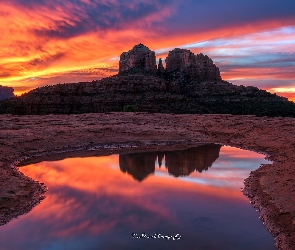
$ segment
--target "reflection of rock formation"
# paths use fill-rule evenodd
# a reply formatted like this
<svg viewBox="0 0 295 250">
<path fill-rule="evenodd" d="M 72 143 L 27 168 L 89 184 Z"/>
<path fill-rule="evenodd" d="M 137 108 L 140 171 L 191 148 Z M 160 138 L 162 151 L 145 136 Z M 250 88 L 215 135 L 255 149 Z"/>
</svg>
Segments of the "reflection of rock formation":
<svg viewBox="0 0 295 250">
<path fill-rule="evenodd" d="M 168 168 L 168 172 L 173 175 L 177 177 L 178 176 L 186 176 L 190 174 L 195 170 L 201 173 L 204 170 L 208 170 L 208 168 L 212 166 L 213 162 L 219 157 L 219 152 L 222 145 L 209 144 L 211 145 L 204 145 L 194 148 L 190 148 L 185 150 L 165 152 L 166 166 Z"/>
<path fill-rule="evenodd" d="M 160 168 L 162 165 L 162 164 L 165 154 L 164 152 L 158 152 L 158 163 Z"/>
<path fill-rule="evenodd" d="M 190 174 L 194 171 L 202 172 L 203 170 L 207 170 L 219 156 L 221 145 L 210 144 L 184 150 L 171 151 L 163 152 L 150 152 L 142 153 L 122 154 L 119 156 L 119 160 L 120 168 L 122 172 L 126 172 L 133 176 L 137 180 L 141 181 L 146 178 L 149 174 L 154 173 L 155 169 L 155 163 L 158 157 L 158 162 L 160 167 L 162 166 L 162 162 L 165 156 L 165 164 L 168 171 L 171 175 L 177 176 L 186 176 Z"/>
<path fill-rule="evenodd" d="M 122 172 L 126 172 L 133 176 L 134 178 L 135 179 L 141 181 L 146 178 L 149 174 L 154 173 L 155 169 L 155 161 L 157 157 L 157 153 L 155 152 L 147 152 L 145 153 L 139 153 L 125 154 L 121 154 L 119 157 L 119 162 L 120 168 Z"/>
</svg>

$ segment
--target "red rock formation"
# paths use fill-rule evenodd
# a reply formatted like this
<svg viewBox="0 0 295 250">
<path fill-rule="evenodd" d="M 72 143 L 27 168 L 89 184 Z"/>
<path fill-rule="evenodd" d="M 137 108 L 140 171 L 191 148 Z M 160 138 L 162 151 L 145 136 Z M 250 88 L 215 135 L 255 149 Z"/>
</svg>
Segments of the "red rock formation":
<svg viewBox="0 0 295 250">
<path fill-rule="evenodd" d="M 218 68 L 208 56 L 201 54 L 194 55 L 190 50 L 183 49 L 177 48 L 169 52 L 168 56 L 166 59 L 166 71 L 164 68 L 161 57 L 159 61 L 158 69 L 157 70 L 155 52 L 150 50 L 150 49 L 142 44 L 139 44 L 135 46 L 134 45 L 133 49 L 127 52 L 123 52 L 120 57 L 119 68 L 119 72 L 123 72 L 132 69 L 142 69 L 149 73 L 156 74 L 162 78 L 167 78 L 171 80 L 182 79 L 189 80 L 198 80 L 202 81 L 211 80 L 221 80 L 220 73 Z"/>
<path fill-rule="evenodd" d="M 189 50 L 176 48 L 176 49 L 173 50 L 169 52 L 168 56 L 166 59 L 166 72 L 168 72 L 168 73 L 175 70 L 180 70 L 184 69 L 189 66 L 193 64 L 194 64 L 194 54 L 190 51 Z"/>
<path fill-rule="evenodd" d="M 195 55 L 189 50 L 177 48 L 169 52 L 168 56 L 166 59 L 166 74 L 177 71 L 182 73 L 179 75 L 184 76 L 189 80 L 221 80 L 220 72 L 217 66 L 213 62 L 207 55 L 203 55 L 202 53 Z M 175 73 L 173 77 L 180 78 Z"/>
<path fill-rule="evenodd" d="M 203 55 L 202 53 L 195 55 L 195 60 L 196 68 L 200 69 L 199 70 L 199 72 L 200 78 L 204 79 L 213 80 L 221 80 L 220 72 L 218 67 L 213 63 L 212 59 L 207 56 L 208 55 Z"/>
<path fill-rule="evenodd" d="M 165 71 L 162 61 L 161 57 L 159 60 L 158 69 L 158 74 L 163 74 Z"/>
<path fill-rule="evenodd" d="M 144 70 L 153 74 L 156 74 L 157 70 L 155 52 L 150 50 L 150 49 L 142 44 L 139 44 L 135 46 L 134 45 L 133 49 L 127 52 L 123 52 L 120 57 L 119 68 L 119 72 L 121 72 L 134 68 L 139 68 Z"/>
<path fill-rule="evenodd" d="M 163 72 L 164 67 L 160 59 L 158 69 L 161 73 L 157 72 L 155 54 L 143 45 L 139 44 L 129 51 L 121 54 L 120 69 L 119 74 L 96 81 L 54 85 L 37 88 L 24 95 L 6 100 L 0 101 L 0 113 L 23 114 L 61 114 L 107 112 L 115 112 L 126 111 L 126 107 L 131 106 L 133 110 L 141 112 L 180 113 L 239 114 L 248 115 L 295 116 L 295 104 L 287 99 L 254 87 L 237 86 L 221 80 L 219 70 L 208 56 L 201 54 L 195 55 L 187 49 L 176 49 L 170 52 L 167 58 L 167 69 Z"/>
</svg>

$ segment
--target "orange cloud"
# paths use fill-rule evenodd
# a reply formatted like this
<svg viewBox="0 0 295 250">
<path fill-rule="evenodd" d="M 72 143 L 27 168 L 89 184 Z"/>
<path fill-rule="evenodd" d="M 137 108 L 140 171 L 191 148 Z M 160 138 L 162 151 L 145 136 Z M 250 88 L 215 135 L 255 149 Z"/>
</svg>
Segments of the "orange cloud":
<svg viewBox="0 0 295 250">
<path fill-rule="evenodd" d="M 184 23 L 181 29 L 171 21 L 174 17 L 178 19 L 181 15 L 181 8 L 187 4 L 176 0 L 163 1 L 147 0 L 123 2 L 117 1 L 92 1 L 84 0 L 79 3 L 68 1 L 60 1 L 56 0 L 48 2 L 30 0 L 25 7 L 21 1 L 13 0 L 14 1 L 1 3 L 1 13 L 0 17 L 2 38 L 0 42 L 0 85 L 15 87 L 16 95 L 33 88 L 49 84 L 56 84 L 60 82 L 67 82 L 90 81 L 117 73 L 119 55 L 141 42 L 147 45 L 153 50 L 167 50 L 157 56 L 165 57 L 169 48 L 180 47 L 187 44 L 221 38 L 229 39 L 249 34 L 257 34 L 251 38 L 255 40 L 271 39 L 278 50 L 288 46 L 289 50 L 294 50 L 294 44 L 281 45 L 278 36 L 271 35 L 273 29 L 295 24 L 294 20 L 289 17 L 264 19 L 246 22 L 235 22 L 211 26 L 210 20 L 202 26 L 192 23 L 184 18 L 179 19 L 179 23 Z M 222 74 L 225 79 L 239 78 L 248 76 L 246 70 L 227 71 Z M 216 48 L 207 48 L 208 52 L 220 49 L 239 49 L 239 44 L 221 45 Z M 272 68 L 263 74 L 255 76 L 258 80 L 266 75 L 271 76 Z M 288 33 L 285 38 L 292 39 L 294 34 Z M 258 35 L 262 31 L 269 31 L 270 34 Z"/>
</svg>

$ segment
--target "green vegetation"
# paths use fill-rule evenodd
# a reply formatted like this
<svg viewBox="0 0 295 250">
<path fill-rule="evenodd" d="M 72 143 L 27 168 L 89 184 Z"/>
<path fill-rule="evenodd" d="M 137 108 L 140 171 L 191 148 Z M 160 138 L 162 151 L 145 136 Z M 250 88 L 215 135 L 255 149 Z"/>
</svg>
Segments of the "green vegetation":
<svg viewBox="0 0 295 250">
<path fill-rule="evenodd" d="M 123 108 L 123 112 L 137 112 L 138 110 L 136 106 L 132 105 L 125 105 Z"/>
</svg>

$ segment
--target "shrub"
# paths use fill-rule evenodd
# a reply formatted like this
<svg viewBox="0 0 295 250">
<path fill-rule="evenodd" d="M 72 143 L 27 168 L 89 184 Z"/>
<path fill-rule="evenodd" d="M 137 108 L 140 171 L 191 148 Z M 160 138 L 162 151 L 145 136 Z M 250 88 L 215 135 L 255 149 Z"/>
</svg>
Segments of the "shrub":
<svg viewBox="0 0 295 250">
<path fill-rule="evenodd" d="M 123 108 L 123 112 L 136 112 L 137 111 L 137 107 L 133 105 L 125 105 Z"/>
</svg>

